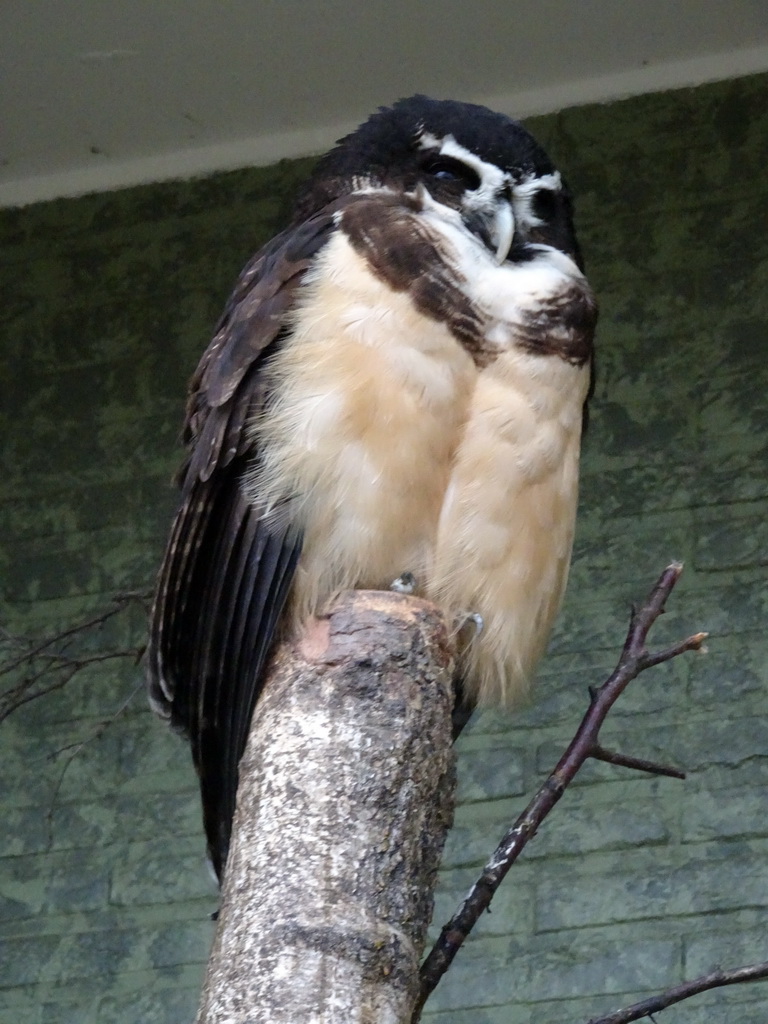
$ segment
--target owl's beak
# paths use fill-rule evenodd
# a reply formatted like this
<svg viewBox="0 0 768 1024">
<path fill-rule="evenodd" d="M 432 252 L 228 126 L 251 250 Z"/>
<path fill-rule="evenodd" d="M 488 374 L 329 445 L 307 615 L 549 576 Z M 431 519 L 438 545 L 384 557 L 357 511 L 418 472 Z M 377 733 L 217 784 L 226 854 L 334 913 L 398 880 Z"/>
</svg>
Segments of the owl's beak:
<svg viewBox="0 0 768 1024">
<path fill-rule="evenodd" d="M 500 199 L 493 220 L 493 227 L 491 235 L 495 248 L 495 256 L 498 264 L 504 263 L 509 253 L 512 245 L 514 231 L 514 218 L 510 202 L 506 199 Z"/>
<path fill-rule="evenodd" d="M 465 211 L 461 217 L 469 230 L 478 237 L 489 250 L 494 253 L 496 261 L 499 265 L 506 260 L 512 244 L 514 233 L 514 217 L 509 199 L 505 196 L 499 196 L 493 209 L 487 211 L 473 210 Z"/>
</svg>

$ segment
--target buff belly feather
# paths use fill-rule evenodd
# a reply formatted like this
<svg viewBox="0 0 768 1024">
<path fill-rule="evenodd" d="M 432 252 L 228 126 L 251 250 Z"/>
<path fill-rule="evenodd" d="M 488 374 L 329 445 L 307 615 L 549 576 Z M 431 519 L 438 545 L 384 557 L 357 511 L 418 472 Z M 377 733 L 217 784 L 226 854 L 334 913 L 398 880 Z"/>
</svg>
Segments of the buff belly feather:
<svg viewBox="0 0 768 1024">
<path fill-rule="evenodd" d="M 249 486 L 253 498 L 271 517 L 286 515 L 304 535 L 303 551 L 293 584 L 289 620 L 295 630 L 336 592 L 349 587 L 384 589 L 405 570 L 414 573 L 419 592 L 433 599 L 455 618 L 480 613 L 485 627 L 463 652 L 466 695 L 483 703 L 512 704 L 523 695 L 560 603 L 567 577 L 576 507 L 581 410 L 588 382 L 588 369 L 511 348 L 480 369 L 445 324 L 419 313 L 405 294 L 393 295 L 340 234 L 330 242 L 305 284 L 290 338 L 267 369 L 273 398 L 263 418 L 250 428 L 263 459 Z"/>
</svg>

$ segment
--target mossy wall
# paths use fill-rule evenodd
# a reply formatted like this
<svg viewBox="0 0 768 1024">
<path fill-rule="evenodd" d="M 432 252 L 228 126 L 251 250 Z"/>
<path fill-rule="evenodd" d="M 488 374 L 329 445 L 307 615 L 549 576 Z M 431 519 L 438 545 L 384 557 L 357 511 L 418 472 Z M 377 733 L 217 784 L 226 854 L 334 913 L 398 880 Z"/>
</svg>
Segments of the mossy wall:
<svg viewBox="0 0 768 1024">
<path fill-rule="evenodd" d="M 623 640 L 629 609 L 670 559 L 683 559 L 686 572 L 656 633 L 659 643 L 702 628 L 712 632 L 709 651 L 660 667 L 634 683 L 609 720 L 605 744 L 686 767 L 689 781 L 649 778 L 604 765 L 588 766 L 541 831 L 430 1004 L 434 1024 L 572 1024 L 709 969 L 768 958 L 768 641 L 766 637 L 768 540 L 768 75 L 571 111 L 529 123 L 564 171 L 577 196 L 580 239 L 601 305 L 597 388 L 585 450 L 580 521 L 568 599 L 531 708 L 516 716 L 483 715 L 460 741 L 461 804 L 446 856 L 436 919 L 444 919 L 505 827 L 556 760 L 585 708 L 587 686 L 605 677 Z M 0 213 L 3 471 L 0 486 L 2 623 L 35 633 L 73 621 L 121 590 L 150 587 L 168 528 L 184 387 L 241 265 L 280 223 L 307 160 L 274 167 L 46 204 Z M 196 786 L 186 747 L 147 712 L 136 666 L 102 664 L 0 724 L 0 1019 L 29 1024 L 176 1024 L 192 1019 L 217 898 L 205 868 Z M 675 1024 L 765 1024 L 768 986 L 748 986 L 702 996 L 674 1010 Z M 107 626 L 95 644 L 141 645 L 144 620 L 136 611 Z"/>
</svg>

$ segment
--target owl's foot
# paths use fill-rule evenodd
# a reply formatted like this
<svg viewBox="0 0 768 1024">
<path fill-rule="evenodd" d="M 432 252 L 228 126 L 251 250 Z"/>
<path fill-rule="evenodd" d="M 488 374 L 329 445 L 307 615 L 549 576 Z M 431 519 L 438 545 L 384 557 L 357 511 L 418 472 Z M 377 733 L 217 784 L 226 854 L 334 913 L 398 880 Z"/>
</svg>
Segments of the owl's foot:
<svg viewBox="0 0 768 1024">
<path fill-rule="evenodd" d="M 399 593 L 410 595 L 415 592 L 417 585 L 417 580 L 413 573 L 406 571 L 396 578 L 390 585 L 390 590 Z"/>
</svg>

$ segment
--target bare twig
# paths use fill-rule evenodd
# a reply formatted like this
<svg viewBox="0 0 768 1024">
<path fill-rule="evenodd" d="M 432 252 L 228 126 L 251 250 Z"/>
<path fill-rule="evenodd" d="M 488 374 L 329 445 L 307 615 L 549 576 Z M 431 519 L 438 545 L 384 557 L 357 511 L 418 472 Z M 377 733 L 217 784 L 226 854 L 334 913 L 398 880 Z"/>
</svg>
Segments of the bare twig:
<svg viewBox="0 0 768 1024">
<path fill-rule="evenodd" d="M 728 971 L 718 968 L 708 974 L 683 983 L 660 994 L 614 1012 L 606 1016 L 591 1019 L 587 1024 L 629 1024 L 647 1017 L 676 1003 L 708 990 L 729 985 L 768 979 L 768 961 L 761 963 L 742 967 Z"/>
<path fill-rule="evenodd" d="M 682 571 L 681 563 L 672 563 L 663 572 L 643 605 L 632 611 L 628 632 L 616 669 L 600 688 L 590 691 L 590 705 L 572 741 L 549 777 L 503 838 L 465 899 L 449 922 L 444 926 L 438 939 L 421 967 L 421 985 L 411 1024 L 416 1024 L 427 999 L 449 967 L 459 949 L 481 915 L 488 907 L 503 878 L 587 759 L 595 758 L 658 774 L 676 774 L 676 769 L 605 751 L 598 742 L 599 731 L 612 706 L 630 682 L 646 669 L 687 651 L 700 649 L 708 634 L 697 633 L 660 652 L 647 652 L 646 641 L 651 627 L 664 609 L 664 605 Z"/>
<path fill-rule="evenodd" d="M 4 649 L 4 659 L 0 663 L 0 678 L 19 674 L 21 678 L 0 695 L 0 722 L 23 705 L 62 688 L 83 670 L 92 665 L 121 659 L 139 660 L 143 652 L 141 647 L 117 648 L 93 652 L 78 648 L 92 633 L 123 612 L 136 605 L 146 611 L 149 595 L 143 592 L 129 592 L 114 596 L 106 609 L 75 624 L 41 639 L 18 636 L 3 630 L 0 634 L 0 649 Z"/>
<path fill-rule="evenodd" d="M 673 766 L 665 765 L 613 751 L 608 750 L 597 744 L 590 752 L 590 757 L 604 762 L 645 772 L 683 780 L 687 777 L 685 772 Z"/>
</svg>

